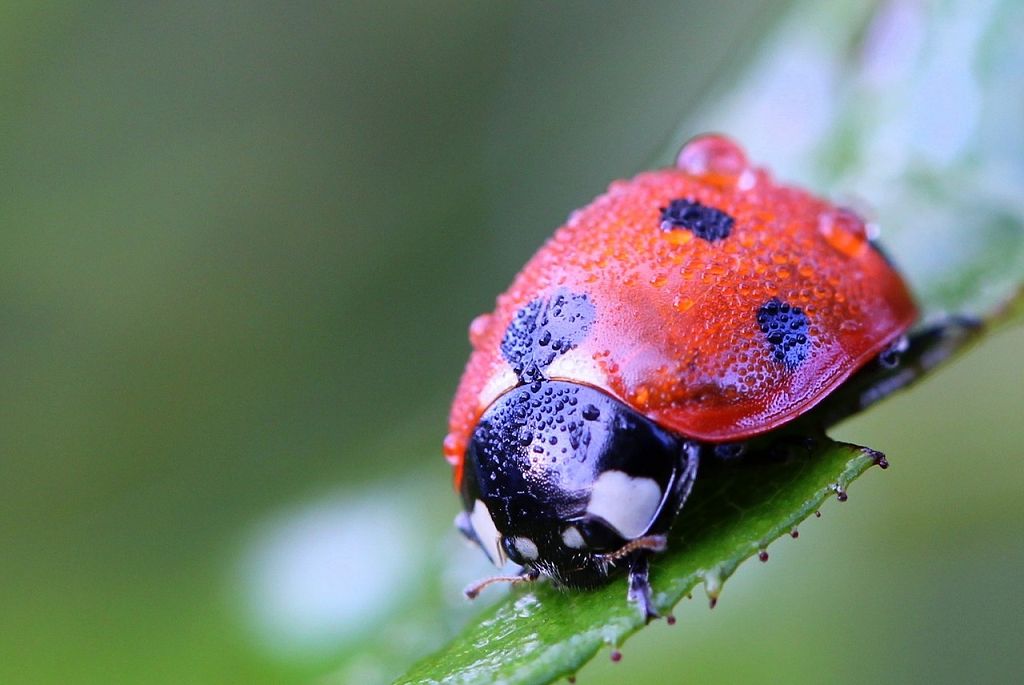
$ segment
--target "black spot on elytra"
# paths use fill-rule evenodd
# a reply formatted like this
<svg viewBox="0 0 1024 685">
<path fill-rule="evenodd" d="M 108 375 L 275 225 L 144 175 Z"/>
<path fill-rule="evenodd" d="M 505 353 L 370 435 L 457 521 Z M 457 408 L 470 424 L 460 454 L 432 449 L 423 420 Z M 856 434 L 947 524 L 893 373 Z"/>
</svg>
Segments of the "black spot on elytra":
<svg viewBox="0 0 1024 685">
<path fill-rule="evenodd" d="M 772 350 L 773 357 L 777 362 L 785 364 L 787 368 L 793 369 L 806 359 L 809 354 L 811 345 L 808 332 L 809 322 L 807 317 L 800 307 L 794 307 L 776 298 L 772 298 L 759 308 L 757 314 L 757 322 Z"/>
<path fill-rule="evenodd" d="M 576 294 L 562 288 L 549 297 L 533 299 L 517 311 L 508 326 L 501 344 L 501 351 L 521 383 L 531 383 L 543 378 L 543 370 L 554 361 L 556 357 L 569 351 L 585 338 L 594 319 L 596 309 L 585 294 Z"/>
<path fill-rule="evenodd" d="M 683 228 L 691 231 L 698 237 L 710 242 L 723 239 L 730 235 L 734 222 L 733 217 L 717 208 L 707 206 L 695 201 L 686 199 L 677 199 L 671 201 L 668 207 L 661 208 L 661 229 L 667 231 Z"/>
</svg>

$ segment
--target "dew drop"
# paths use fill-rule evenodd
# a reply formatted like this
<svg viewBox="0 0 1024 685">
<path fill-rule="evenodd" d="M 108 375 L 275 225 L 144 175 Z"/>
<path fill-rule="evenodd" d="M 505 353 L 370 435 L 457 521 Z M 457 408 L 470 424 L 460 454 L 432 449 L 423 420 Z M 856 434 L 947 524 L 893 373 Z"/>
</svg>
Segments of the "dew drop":
<svg viewBox="0 0 1024 685">
<path fill-rule="evenodd" d="M 622 653 L 618 650 L 613 650 L 610 655 L 611 662 L 617 662 L 621 661 L 622 657 Z"/>
<path fill-rule="evenodd" d="M 712 134 L 695 137 L 684 145 L 677 156 L 676 163 L 677 168 L 693 175 L 725 177 L 734 182 L 750 167 L 745 154 L 741 147 L 726 137 Z"/>
<path fill-rule="evenodd" d="M 693 233 L 686 231 L 671 231 L 662 233 L 663 238 L 673 245 L 679 246 L 684 245 L 692 241 L 694 237 Z"/>
<path fill-rule="evenodd" d="M 489 327 L 492 315 L 484 313 L 474 318 L 471 323 L 469 329 L 469 339 L 471 344 L 474 348 L 478 348 L 482 345 L 483 339 Z"/>
<path fill-rule="evenodd" d="M 843 208 L 838 208 L 824 212 L 819 216 L 818 227 L 820 233 L 832 248 L 844 256 L 852 258 L 860 257 L 868 249 L 869 239 L 863 220 L 851 210 Z"/>
<path fill-rule="evenodd" d="M 673 305 L 678 312 L 683 313 L 689 310 L 695 304 L 693 299 L 681 296 L 677 296 L 674 300 Z"/>
<path fill-rule="evenodd" d="M 767 562 L 769 558 L 768 552 L 765 550 L 760 550 L 758 556 L 759 560 L 763 563 Z"/>
<path fill-rule="evenodd" d="M 448 463 L 454 466 L 458 463 L 462 455 L 461 442 L 458 436 L 454 433 L 448 433 L 444 439 L 443 444 L 443 454 Z"/>
<path fill-rule="evenodd" d="M 708 597 L 709 601 L 709 608 L 714 609 L 717 604 L 721 590 L 722 584 L 721 578 L 715 573 L 710 573 L 704 576 L 704 583 L 705 593 Z"/>
</svg>

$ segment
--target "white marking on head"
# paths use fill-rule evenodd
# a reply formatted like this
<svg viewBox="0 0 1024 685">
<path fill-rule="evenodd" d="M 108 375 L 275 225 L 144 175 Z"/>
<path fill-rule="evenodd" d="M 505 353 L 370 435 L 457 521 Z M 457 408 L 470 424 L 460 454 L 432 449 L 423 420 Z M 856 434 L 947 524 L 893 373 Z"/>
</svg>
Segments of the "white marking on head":
<svg viewBox="0 0 1024 685">
<path fill-rule="evenodd" d="M 646 532 L 658 510 L 662 500 L 662 493 L 657 483 L 650 478 L 632 477 L 622 471 L 609 470 L 600 474 L 593 486 L 590 500 L 587 507 L 587 512 L 602 519 L 610 525 L 624 538 L 628 540 L 638 538 Z"/>
<path fill-rule="evenodd" d="M 523 558 L 530 561 L 535 560 L 539 557 L 539 551 L 536 545 L 531 539 L 524 537 L 515 537 L 512 542 L 514 547 Z"/>
<path fill-rule="evenodd" d="M 491 562 L 498 566 L 502 566 L 505 561 L 505 554 L 500 542 L 500 535 L 486 506 L 482 501 L 476 500 L 469 518 L 473 531 Z"/>
<path fill-rule="evenodd" d="M 482 411 L 488 407 L 500 396 L 517 385 L 518 379 L 510 366 L 506 365 L 499 370 L 491 375 L 489 380 L 478 395 L 478 404 Z"/>
<path fill-rule="evenodd" d="M 566 547 L 573 549 L 580 549 L 585 547 L 585 542 L 577 527 L 573 526 L 569 526 L 562 532 L 562 540 Z"/>
</svg>

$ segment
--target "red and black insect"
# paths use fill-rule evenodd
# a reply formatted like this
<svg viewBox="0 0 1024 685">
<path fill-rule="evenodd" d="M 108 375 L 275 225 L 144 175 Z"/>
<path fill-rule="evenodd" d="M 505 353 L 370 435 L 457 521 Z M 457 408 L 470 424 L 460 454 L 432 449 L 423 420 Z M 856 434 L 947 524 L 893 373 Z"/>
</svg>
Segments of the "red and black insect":
<svg viewBox="0 0 1024 685">
<path fill-rule="evenodd" d="M 473 351 L 456 394 L 444 447 L 465 507 L 455 523 L 498 566 L 509 559 L 524 567 L 522 573 L 502 580 L 531 580 L 543 575 L 567 586 L 594 586 L 620 567 L 630 570 L 629 595 L 649 619 L 657 615 L 650 601 L 647 572 L 650 555 L 666 547 L 666 535 L 687 499 L 703 456 L 737 453 L 745 442 L 771 433 L 816 409 L 831 422 L 859 408 L 845 395 L 830 408 L 828 399 L 866 367 L 894 367 L 918 312 L 902 278 L 869 238 L 864 222 L 855 214 L 797 188 L 776 184 L 766 170 L 750 165 L 740 147 L 720 136 L 703 136 L 684 145 L 674 166 L 612 183 L 607 192 L 573 214 L 525 266 L 491 312 L 475 319 L 469 329 Z M 858 397 L 877 395 L 907 381 L 892 375 L 858 389 Z M 492 578 L 468 591 L 472 596 Z"/>
</svg>

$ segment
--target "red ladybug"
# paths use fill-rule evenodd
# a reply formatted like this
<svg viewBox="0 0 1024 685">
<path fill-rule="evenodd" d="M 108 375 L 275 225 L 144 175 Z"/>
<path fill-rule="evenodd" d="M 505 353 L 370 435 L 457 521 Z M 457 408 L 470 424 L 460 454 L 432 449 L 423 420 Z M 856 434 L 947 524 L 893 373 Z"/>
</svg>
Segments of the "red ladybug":
<svg viewBox="0 0 1024 685">
<path fill-rule="evenodd" d="M 870 240 L 861 218 L 800 189 L 775 183 L 767 171 L 750 165 L 740 147 L 720 136 L 703 136 L 684 145 L 674 166 L 612 183 L 607 192 L 573 214 L 525 266 L 491 312 L 475 319 L 469 329 L 473 350 L 454 400 L 444 449 L 465 507 L 455 524 L 499 566 L 508 558 L 524 567 L 521 575 L 487 580 L 466 592 L 472 596 L 492 580 L 532 580 L 544 575 L 561 585 L 584 587 L 602 583 L 617 566 L 630 570 L 629 595 L 649 619 L 655 616 L 647 580 L 648 558 L 666 547 L 666 535 L 691 490 L 701 457 L 726 453 L 809 412 L 861 368 L 893 361 L 918 313 L 904 281 Z"/>
</svg>

